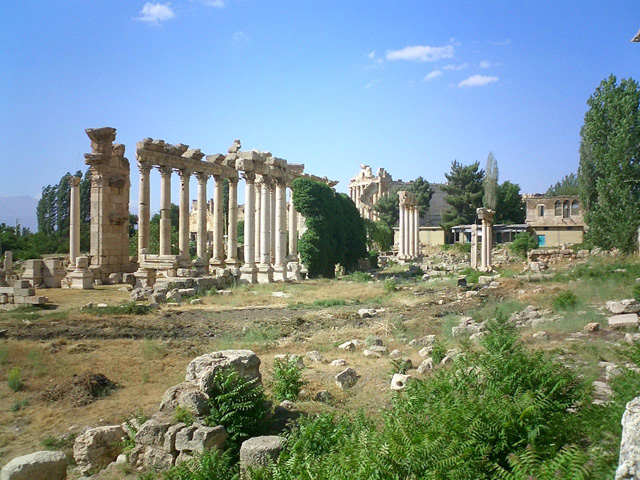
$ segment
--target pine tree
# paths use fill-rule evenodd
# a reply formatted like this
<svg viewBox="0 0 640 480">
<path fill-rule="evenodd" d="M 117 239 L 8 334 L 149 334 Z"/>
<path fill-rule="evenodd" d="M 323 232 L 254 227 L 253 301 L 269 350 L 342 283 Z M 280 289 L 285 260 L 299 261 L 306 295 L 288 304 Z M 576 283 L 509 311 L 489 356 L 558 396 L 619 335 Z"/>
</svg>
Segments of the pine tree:
<svg viewBox="0 0 640 480">
<path fill-rule="evenodd" d="M 447 230 L 457 225 L 474 223 L 476 218 L 476 209 L 482 206 L 483 188 L 482 182 L 484 175 L 484 171 L 480 169 L 478 162 L 465 166 L 454 160 L 452 164 L 450 173 L 444 175 L 448 181 L 441 189 L 446 193 L 445 200 L 451 208 L 443 213 L 441 226 Z"/>
<path fill-rule="evenodd" d="M 520 192 L 520 186 L 509 181 L 504 181 L 498 188 L 498 199 L 494 221 L 495 223 L 506 224 L 521 224 L 525 222 L 526 212 L 526 207 Z"/>
</svg>

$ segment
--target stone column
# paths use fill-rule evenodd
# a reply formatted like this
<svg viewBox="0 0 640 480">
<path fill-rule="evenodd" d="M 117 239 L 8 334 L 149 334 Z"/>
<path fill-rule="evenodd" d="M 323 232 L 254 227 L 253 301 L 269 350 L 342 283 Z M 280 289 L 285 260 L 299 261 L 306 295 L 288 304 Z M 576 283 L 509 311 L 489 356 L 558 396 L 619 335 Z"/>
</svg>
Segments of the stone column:
<svg viewBox="0 0 640 480">
<path fill-rule="evenodd" d="M 286 249 L 286 182 L 282 179 L 276 182 L 275 191 L 275 249 L 274 280 L 285 282 L 287 278 Z"/>
<path fill-rule="evenodd" d="M 75 265 L 76 258 L 79 256 L 80 250 L 80 205 L 79 186 L 81 178 L 73 175 L 70 179 L 70 227 L 69 231 L 70 235 L 69 250 L 69 259 L 70 265 Z"/>
<path fill-rule="evenodd" d="M 241 280 L 250 283 L 257 283 L 257 269 L 255 263 L 255 235 L 254 231 L 255 225 L 255 174 L 248 172 L 242 172 L 245 179 L 245 209 L 244 232 L 244 264 L 241 268 Z"/>
<path fill-rule="evenodd" d="M 261 254 L 260 264 L 258 268 L 258 283 L 269 283 L 273 282 L 273 269 L 270 263 L 270 238 L 271 240 L 270 227 L 271 223 L 270 218 L 270 210 L 271 202 L 268 181 L 265 177 L 261 184 L 261 232 L 260 236 L 261 246 L 260 248 Z"/>
<path fill-rule="evenodd" d="M 189 207 L 190 197 L 189 193 L 190 187 L 190 181 L 191 171 L 184 169 L 180 169 L 178 172 L 181 184 L 180 193 L 179 218 L 179 253 L 183 260 L 190 260 L 189 249 Z"/>
<path fill-rule="evenodd" d="M 407 209 L 408 219 L 408 251 L 408 256 L 412 259 L 415 255 L 415 218 L 413 206 L 409 206 Z"/>
<path fill-rule="evenodd" d="M 197 232 L 196 243 L 198 262 L 204 269 L 208 271 L 207 238 L 207 201 L 206 194 L 208 175 L 204 173 L 197 173 L 196 175 L 198 182 L 197 218 Z"/>
<path fill-rule="evenodd" d="M 421 256 L 420 233 L 420 209 L 418 205 L 414 206 L 415 224 L 415 253 L 416 257 Z"/>
<path fill-rule="evenodd" d="M 5 252 L 3 264 L 3 269 L 6 275 L 10 275 L 13 270 L 13 266 L 12 251 L 7 250 Z"/>
<path fill-rule="evenodd" d="M 256 178 L 254 192 L 255 190 L 255 211 L 254 234 L 255 262 L 258 263 L 261 261 L 261 184 Z"/>
<path fill-rule="evenodd" d="M 481 259 L 480 270 L 486 270 L 487 262 L 486 251 L 487 235 L 486 222 L 482 219 L 481 230 L 482 235 L 481 252 Z"/>
<path fill-rule="evenodd" d="M 275 264 L 275 260 L 276 236 L 277 229 L 276 220 L 276 187 L 274 182 L 269 190 L 270 200 L 270 225 L 269 230 L 271 236 L 269 246 L 270 244 L 270 249 L 271 265 Z"/>
<path fill-rule="evenodd" d="M 405 244 L 404 239 L 405 219 L 404 210 L 404 206 L 402 202 L 400 202 L 399 207 L 399 213 L 398 236 L 398 260 L 404 260 L 406 255 L 404 247 Z"/>
<path fill-rule="evenodd" d="M 138 232 L 138 261 L 140 262 L 143 250 L 148 251 L 149 245 L 150 223 L 150 193 L 149 176 L 151 167 L 145 164 L 139 163 L 140 178 L 139 189 L 139 209 Z"/>
<path fill-rule="evenodd" d="M 228 218 L 228 233 L 227 254 L 226 265 L 232 268 L 237 268 L 240 264 L 237 257 L 237 215 L 238 211 L 237 202 L 237 194 L 238 178 L 229 178 L 229 195 Z"/>
<path fill-rule="evenodd" d="M 478 269 L 478 237 L 477 224 L 473 223 L 471 227 L 471 269 Z"/>
<path fill-rule="evenodd" d="M 297 212 L 294 207 L 292 199 L 291 198 L 289 209 L 289 258 L 291 262 L 298 262 L 298 253 L 297 249 L 298 237 L 298 216 Z"/>
<path fill-rule="evenodd" d="M 404 226 L 404 247 L 405 257 L 409 260 L 411 255 L 410 246 L 410 214 L 408 206 L 405 203 L 404 208 L 404 215 L 405 219 Z"/>
<path fill-rule="evenodd" d="M 160 221 L 159 255 L 171 255 L 171 221 L 170 217 L 171 201 L 171 175 L 172 171 L 170 167 L 166 166 L 159 167 L 161 175 L 161 207 L 160 212 L 161 216 Z"/>
<path fill-rule="evenodd" d="M 213 175 L 214 181 L 214 191 L 213 234 L 213 255 L 210 261 L 210 265 L 219 268 L 224 268 L 223 237 L 223 193 L 222 189 L 223 177 L 220 175 Z"/>
<path fill-rule="evenodd" d="M 486 254 L 486 262 L 487 270 L 490 271 L 492 270 L 492 251 L 493 237 L 492 218 L 487 221 L 487 228 L 486 226 L 487 231 Z"/>
</svg>

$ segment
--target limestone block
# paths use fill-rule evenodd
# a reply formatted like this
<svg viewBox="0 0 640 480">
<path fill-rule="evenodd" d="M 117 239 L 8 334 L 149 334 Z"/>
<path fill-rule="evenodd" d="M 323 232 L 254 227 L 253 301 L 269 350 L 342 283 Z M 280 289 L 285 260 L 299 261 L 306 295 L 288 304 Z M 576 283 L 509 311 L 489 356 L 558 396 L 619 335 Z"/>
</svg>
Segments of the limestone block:
<svg viewBox="0 0 640 480">
<path fill-rule="evenodd" d="M 242 443 L 240 450 L 240 469 L 242 478 L 249 478 L 249 469 L 254 468 L 263 467 L 272 462 L 276 462 L 284 446 L 284 438 L 277 436 L 262 436 L 251 438 Z"/>
<path fill-rule="evenodd" d="M 124 273 L 122 279 L 123 283 L 128 284 L 132 286 L 136 286 L 136 279 L 135 274 L 131 273 Z"/>
<path fill-rule="evenodd" d="M 115 460 L 122 451 L 122 441 L 126 434 L 121 425 L 114 425 L 94 428 L 90 429 L 78 437 L 75 441 L 73 449 L 73 454 L 79 470 L 83 474 L 103 468 Z"/>
<path fill-rule="evenodd" d="M 352 341 L 348 341 L 338 346 L 338 349 L 345 351 L 354 351 L 356 348 L 356 346 L 354 342 Z"/>
<path fill-rule="evenodd" d="M 391 381 L 390 390 L 398 391 L 406 388 L 407 382 L 413 377 L 410 375 L 396 373 L 393 376 Z"/>
<path fill-rule="evenodd" d="M 173 466 L 175 460 L 175 456 L 165 450 L 164 448 L 156 446 L 146 446 L 143 457 L 143 462 L 146 467 L 157 470 L 166 470 Z"/>
<path fill-rule="evenodd" d="M 630 326 L 635 326 L 636 328 L 639 324 L 638 317 L 638 313 L 631 313 L 627 314 L 615 315 L 608 318 L 608 323 L 610 327 L 617 328 L 622 328 Z"/>
<path fill-rule="evenodd" d="M 429 372 L 434 369 L 434 364 L 433 360 L 431 357 L 427 358 L 421 362 L 417 369 L 418 373 L 424 374 Z"/>
<path fill-rule="evenodd" d="M 620 448 L 619 465 L 616 472 L 615 480 L 632 480 L 640 477 L 640 397 L 636 397 L 627 404 L 622 419 L 623 430 Z"/>
<path fill-rule="evenodd" d="M 66 480 L 67 461 L 66 456 L 63 452 L 57 451 L 41 451 L 14 458 L 0 470 L 0 480 Z"/>
<path fill-rule="evenodd" d="M 163 445 L 165 435 L 172 424 L 172 419 L 169 417 L 161 415 L 154 415 L 140 426 L 135 436 L 135 443 L 139 445 Z"/>
<path fill-rule="evenodd" d="M 220 425 L 219 426 L 211 427 L 199 424 L 196 424 L 182 429 L 177 433 L 175 440 L 175 447 L 177 451 L 188 451 L 200 453 L 215 447 L 222 451 L 227 439 L 227 433 L 224 427 Z"/>
<path fill-rule="evenodd" d="M 184 382 L 177 385 L 173 386 L 166 390 L 160 404 L 159 411 L 171 415 L 177 406 L 189 409 L 194 414 L 198 416 L 206 415 L 209 411 L 208 399 L 208 395 L 198 388 L 195 384 L 188 382 Z"/>
<path fill-rule="evenodd" d="M 388 350 L 386 346 L 380 345 L 371 345 L 368 350 L 382 354 L 387 354 Z"/>
<path fill-rule="evenodd" d="M 640 304 L 634 299 L 625 299 L 620 301 L 606 301 L 606 307 L 614 314 L 621 314 L 636 313 L 640 312 Z"/>
<path fill-rule="evenodd" d="M 363 355 L 368 358 L 381 358 L 382 356 L 383 355 L 379 352 L 374 351 L 367 349 L 366 348 L 363 352 Z"/>
<path fill-rule="evenodd" d="M 171 426 L 167 431 L 164 438 L 164 442 L 163 446 L 165 451 L 172 454 L 178 454 L 177 450 L 175 446 L 176 437 L 179 431 L 180 431 L 187 426 L 183 423 L 178 423 Z"/>
<path fill-rule="evenodd" d="M 339 388 L 344 389 L 352 388 L 357 382 L 358 376 L 355 370 L 349 367 L 341 372 L 335 376 L 336 383 Z"/>
<path fill-rule="evenodd" d="M 122 274 L 120 273 L 111 273 L 108 278 L 109 278 L 109 284 L 118 284 L 122 283 Z"/>
<path fill-rule="evenodd" d="M 188 364 L 185 380 L 196 384 L 200 390 L 206 392 L 210 389 L 215 373 L 220 369 L 231 367 L 235 368 L 238 373 L 248 379 L 252 379 L 257 378 L 260 383 L 262 378 L 259 369 L 261 361 L 257 355 L 251 350 L 224 350 L 203 355 L 195 358 Z"/>
</svg>

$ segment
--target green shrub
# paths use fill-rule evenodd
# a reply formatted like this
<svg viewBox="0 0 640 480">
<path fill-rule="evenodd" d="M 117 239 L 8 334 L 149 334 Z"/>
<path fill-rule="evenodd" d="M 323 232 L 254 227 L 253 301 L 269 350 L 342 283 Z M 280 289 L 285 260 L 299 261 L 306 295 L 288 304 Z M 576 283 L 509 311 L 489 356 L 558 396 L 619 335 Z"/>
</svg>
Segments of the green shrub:
<svg viewBox="0 0 640 480">
<path fill-rule="evenodd" d="M 460 271 L 460 275 L 465 275 L 467 283 L 468 284 L 477 284 L 478 282 L 479 276 L 481 276 L 482 272 L 473 269 L 469 267 L 466 268 Z"/>
<path fill-rule="evenodd" d="M 192 460 L 173 467 L 165 473 L 164 480 L 237 480 L 239 473 L 237 464 L 234 464 L 232 457 L 229 452 L 222 453 L 216 449 L 212 449 L 195 456 Z"/>
<path fill-rule="evenodd" d="M 371 250 L 369 251 L 368 252 L 368 257 L 370 264 L 371 268 L 378 268 L 379 251 L 375 250 Z"/>
<path fill-rule="evenodd" d="M 316 300 L 313 302 L 313 306 L 316 307 L 323 308 L 327 308 L 335 306 L 343 306 L 347 304 L 346 300 L 342 299 L 319 299 L 321 300 Z"/>
<path fill-rule="evenodd" d="M 632 291 L 633 298 L 637 301 L 640 301 L 640 284 L 636 283 L 633 288 Z"/>
<path fill-rule="evenodd" d="M 383 284 L 383 288 L 386 293 L 388 293 L 395 292 L 397 289 L 397 285 L 394 279 L 392 278 L 386 278 Z"/>
<path fill-rule="evenodd" d="M 302 380 L 302 368 L 299 364 L 296 358 L 287 356 L 285 360 L 279 359 L 275 359 L 272 373 L 273 377 L 273 384 L 272 388 L 274 397 L 280 401 L 288 400 L 293 401 L 297 400 L 299 394 L 306 382 Z"/>
<path fill-rule="evenodd" d="M 359 283 L 367 283 L 371 281 L 371 276 L 367 273 L 359 271 L 357 271 L 343 277 L 345 281 L 346 280 L 351 281 Z"/>
<path fill-rule="evenodd" d="M 528 251 L 537 248 L 537 243 L 534 237 L 530 234 L 526 232 L 521 232 L 515 235 L 514 240 L 508 247 L 511 252 L 521 257 L 526 258 Z"/>
<path fill-rule="evenodd" d="M 174 420 L 177 422 L 181 422 L 189 426 L 194 423 L 195 419 L 193 412 L 189 409 L 181 406 L 177 406 L 174 412 Z"/>
<path fill-rule="evenodd" d="M 553 300 L 553 304 L 554 310 L 559 311 L 563 311 L 568 310 L 574 308 L 577 304 L 577 297 L 575 293 L 567 290 L 562 292 L 555 296 Z"/>
<path fill-rule="evenodd" d="M 445 343 L 440 340 L 441 339 L 436 338 L 433 344 L 433 349 L 431 354 L 434 364 L 439 364 L 443 360 L 447 353 L 447 348 Z"/>
<path fill-rule="evenodd" d="M 23 385 L 20 369 L 19 367 L 14 367 L 9 370 L 8 375 L 8 385 L 12 391 L 16 392 L 20 390 Z"/>
<path fill-rule="evenodd" d="M 92 307 L 83 309 L 83 312 L 95 315 L 142 315 L 146 314 L 150 311 L 150 307 L 147 305 L 138 304 L 133 301 L 119 305 L 103 307 L 92 306 Z"/>
<path fill-rule="evenodd" d="M 17 400 L 12 404 L 11 409 L 12 412 L 16 412 L 23 408 L 27 406 L 29 402 L 28 399 L 24 399 L 20 400 Z"/>
<path fill-rule="evenodd" d="M 410 359 L 396 358 L 398 359 L 392 359 L 390 363 L 390 377 L 396 374 L 406 374 L 407 371 L 412 368 L 412 363 Z"/>
<path fill-rule="evenodd" d="M 256 378 L 249 380 L 239 374 L 233 367 L 218 370 L 214 376 L 211 388 L 208 392 L 210 412 L 204 423 L 210 426 L 223 425 L 228 432 L 228 440 L 234 448 L 238 448 L 243 440 L 251 436 L 259 435 L 266 426 L 266 416 L 268 412 L 268 406 L 263 388 Z"/>
</svg>

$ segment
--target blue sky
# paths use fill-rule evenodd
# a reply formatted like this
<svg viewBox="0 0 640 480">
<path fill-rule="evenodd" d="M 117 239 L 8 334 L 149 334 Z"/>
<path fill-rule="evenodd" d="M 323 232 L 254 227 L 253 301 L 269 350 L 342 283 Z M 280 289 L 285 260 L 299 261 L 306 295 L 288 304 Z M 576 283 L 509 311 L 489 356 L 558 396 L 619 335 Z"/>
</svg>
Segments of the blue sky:
<svg viewBox="0 0 640 480">
<path fill-rule="evenodd" d="M 639 0 L 596 1 L 339 1 L 175 0 L 171 2 L 63 0 L 42 1 L 4 0 L 0 17 L 0 195 L 39 195 L 42 186 L 56 181 L 66 172 L 83 168 L 83 154 L 89 150 L 86 127 L 114 126 L 132 164 L 131 211 L 138 211 L 135 142 L 149 136 L 202 149 L 207 154 L 222 152 L 238 137 L 246 149 L 267 150 L 294 163 L 305 163 L 306 171 L 341 181 L 336 189 L 343 191 L 361 163 L 385 168 L 396 178 L 407 180 L 420 176 L 441 183 L 453 160 L 484 163 L 490 150 L 498 160 L 501 179 L 520 183 L 523 192 L 539 192 L 577 168 L 579 136 L 588 97 L 608 74 L 640 80 L 640 44 L 628 42 L 640 27 Z M 152 182 L 152 207 L 159 205 L 159 181 Z M 177 175 L 172 193 L 177 202 Z"/>
</svg>

